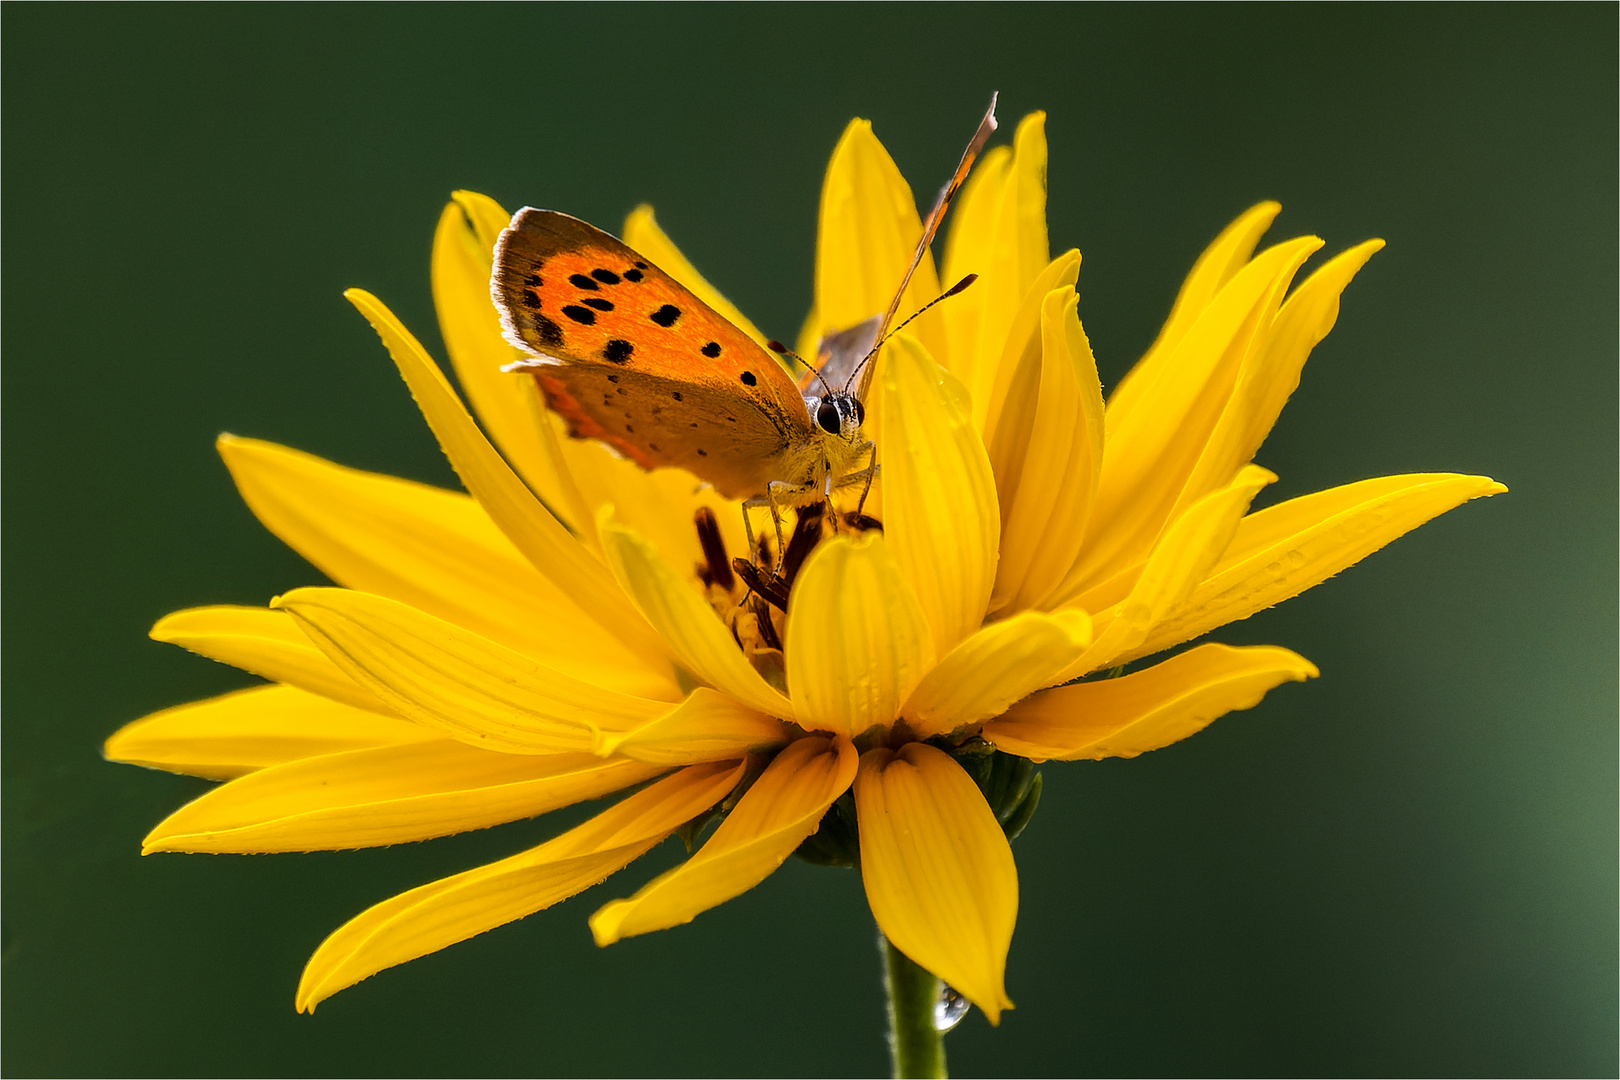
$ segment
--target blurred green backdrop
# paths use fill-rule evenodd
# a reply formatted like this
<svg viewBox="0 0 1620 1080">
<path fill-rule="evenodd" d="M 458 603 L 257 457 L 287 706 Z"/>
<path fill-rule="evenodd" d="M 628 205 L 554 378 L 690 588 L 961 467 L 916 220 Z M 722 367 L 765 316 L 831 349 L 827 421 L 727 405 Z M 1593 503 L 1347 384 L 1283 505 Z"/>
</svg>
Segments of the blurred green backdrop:
<svg viewBox="0 0 1620 1080">
<path fill-rule="evenodd" d="M 1049 110 L 1052 249 L 1083 248 L 1081 314 L 1110 385 L 1148 343 L 1200 246 L 1242 208 L 1269 196 L 1285 203 L 1275 238 L 1314 231 L 1335 251 L 1375 234 L 1391 244 L 1362 275 L 1260 461 L 1282 474 L 1269 500 L 1387 472 L 1454 469 L 1497 476 L 1513 493 L 1456 511 L 1302 598 L 1214 636 L 1296 647 L 1324 671 L 1180 745 L 1134 760 L 1049 767 L 1042 810 L 1017 847 L 1023 899 L 1007 984 L 1019 1006 L 996 1031 L 975 1014 L 947 1043 L 960 1075 L 1614 1075 L 1616 1067 L 1616 7 L 429 6 L 8 6 L 4 7 L 5 428 L 4 1062 L 7 1075 L 872 1074 L 886 1069 L 874 935 L 855 876 L 792 862 L 760 888 L 680 929 L 596 950 L 584 922 L 594 906 L 652 876 L 646 862 L 582 899 L 377 977 L 302 1018 L 291 997 L 304 958 L 339 922 L 393 891 L 518 850 L 559 828 L 552 818 L 386 851 L 269 857 L 137 856 L 139 836 L 204 782 L 100 762 L 100 739 L 141 713 L 249 683 L 248 676 L 144 639 L 152 620 L 182 605 L 249 603 L 321 578 L 251 520 L 210 448 L 220 429 L 277 440 L 356 466 L 455 483 L 382 349 L 339 290 L 371 288 L 437 349 L 426 268 L 432 226 L 452 188 L 565 210 L 613 229 L 644 198 L 695 262 L 768 332 L 791 339 L 808 304 L 819 176 L 846 120 L 867 116 L 925 199 L 945 177 L 992 87 L 1005 122 Z"/>
</svg>

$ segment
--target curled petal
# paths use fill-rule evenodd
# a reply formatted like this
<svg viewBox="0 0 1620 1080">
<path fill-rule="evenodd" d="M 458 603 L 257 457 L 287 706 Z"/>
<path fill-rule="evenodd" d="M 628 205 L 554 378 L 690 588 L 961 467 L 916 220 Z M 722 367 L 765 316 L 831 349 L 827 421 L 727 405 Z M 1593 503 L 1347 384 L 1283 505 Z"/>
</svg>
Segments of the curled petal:
<svg viewBox="0 0 1620 1080">
<path fill-rule="evenodd" d="M 363 848 L 428 839 L 534 816 L 637 784 L 669 768 L 620 759 L 604 761 L 592 754 L 514 755 L 479 749 L 451 740 L 438 740 L 364 749 L 295 761 L 265 769 L 215 788 L 164 819 L 143 841 L 143 854 L 164 851 L 259 853 Z"/>
<path fill-rule="evenodd" d="M 154 640 L 175 644 L 209 658 L 344 704 L 377 712 L 390 712 L 389 707 L 335 664 L 315 644 L 287 614 L 265 608 L 219 605 L 177 611 L 159 620 L 148 633 Z"/>
<path fill-rule="evenodd" d="M 922 680 L 901 712 L 918 737 L 925 738 L 993 717 L 1036 690 L 1051 685 L 1054 679 L 1080 657 L 1092 640 L 1091 620 L 1084 611 L 1072 610 L 1051 615 L 1028 612 L 985 626 L 951 651 Z"/>
<path fill-rule="evenodd" d="M 995 577 L 1000 539 L 1000 523 L 994 477 L 983 445 L 971 422 L 968 404 L 953 377 L 940 369 L 917 341 L 902 333 L 884 352 L 882 377 L 885 432 L 880 452 L 883 472 L 885 536 L 902 575 L 921 602 L 931 628 L 936 655 L 948 651 L 981 624 Z"/>
<path fill-rule="evenodd" d="M 1002 514 L 1001 556 L 990 610 L 1022 610 L 1037 606 L 1059 586 L 1080 552 L 1101 468 L 1103 448 L 1103 401 L 1094 358 L 1075 310 L 1076 298 L 1070 286 L 1052 290 L 1042 300 L 1038 327 L 1009 380 L 996 427 L 989 440 Z"/>
<path fill-rule="evenodd" d="M 655 879 L 629 899 L 610 902 L 589 920 L 597 945 L 604 946 L 625 938 L 689 922 L 697 915 L 751 889 L 775 870 L 817 827 L 828 807 L 849 787 L 857 767 L 857 756 L 848 738 L 810 737 L 798 740 L 779 753 L 699 851 L 681 865 Z"/>
<path fill-rule="evenodd" d="M 1017 383 L 1038 383 L 1043 344 L 1042 314 L 1048 295 L 1057 290 L 1076 286 L 1081 263 L 1081 252 L 1071 249 L 1053 259 L 1037 277 L 1016 308 L 996 362 L 990 393 L 973 399 L 975 424 L 981 431 L 997 477 L 1012 477 L 1014 473 L 1006 459 L 1008 455 L 1017 453 L 1019 424 L 1027 424 L 1027 410 L 1016 403 L 1008 412 L 1007 398 Z M 1030 391 L 1026 386 L 1016 391 L 1019 401 L 1027 402 Z M 1001 423 L 1005 413 L 1007 424 Z"/>
<path fill-rule="evenodd" d="M 1014 135 L 1011 155 L 980 163 L 983 179 L 965 193 L 946 246 L 947 286 L 970 272 L 980 276 L 971 289 L 941 307 L 952 336 L 951 370 L 968 387 L 976 406 L 975 421 L 983 428 L 983 400 L 990 396 L 997 361 L 1021 301 L 1049 261 L 1046 213 L 1048 153 L 1044 127 L 1045 112 L 1035 112 L 1023 117 Z"/>
<path fill-rule="evenodd" d="M 1110 398 L 1110 407 L 1129 410 L 1152 406 L 1143 402 L 1147 389 L 1159 376 L 1171 353 L 1222 289 L 1250 260 L 1259 241 L 1281 210 L 1280 203 L 1266 200 L 1250 208 L 1228 225 L 1200 256 L 1181 287 L 1171 313 L 1152 346 L 1117 386 Z"/>
<path fill-rule="evenodd" d="M 862 877 L 869 905 L 882 932 L 902 953 L 955 988 L 984 1011 L 991 1024 L 998 1024 L 1002 1010 L 1013 1006 L 1004 989 L 1005 962 L 1016 920 L 1018 897 L 1016 869 L 1006 836 L 976 784 L 947 754 L 924 743 L 907 743 L 898 750 L 875 748 L 862 756 L 855 786 L 860 839 Z"/>
<path fill-rule="evenodd" d="M 695 581 L 676 573 L 642 536 L 613 522 L 611 508 L 605 508 L 597 524 L 609 566 L 626 594 L 631 597 L 646 620 L 660 633 L 679 664 L 699 680 L 770 716 L 790 717 L 794 706 L 752 667 L 728 629 L 696 587 Z"/>
<path fill-rule="evenodd" d="M 570 831 L 527 852 L 413 889 L 376 905 L 347 922 L 324 941 L 306 965 L 295 1002 L 300 1011 L 312 1012 L 320 1001 L 384 969 L 411 960 L 551 906 L 599 882 L 637 858 L 680 826 L 724 798 L 743 775 L 740 762 L 693 766 L 653 784 Z"/>
<path fill-rule="evenodd" d="M 857 735 L 875 725 L 892 723 L 901 705 L 935 661 L 931 633 L 922 608 L 879 532 L 868 532 L 853 538 L 842 536 L 823 542 L 803 565 L 794 584 L 785 631 L 786 673 L 799 724 L 809 729 Z"/>
<path fill-rule="evenodd" d="M 1099 629 L 1096 641 L 1057 681 L 1064 681 L 1097 669 L 1136 649 L 1156 628 L 1181 606 L 1230 544 L 1240 521 L 1258 490 L 1276 479 L 1275 475 L 1257 466 L 1247 466 L 1232 483 L 1197 502 L 1165 531 L 1125 599 L 1095 616 Z"/>
<path fill-rule="evenodd" d="M 1295 289 L 1245 358 L 1230 398 L 1177 502 L 1177 511 L 1228 480 L 1255 455 L 1299 381 L 1301 371 L 1313 348 L 1329 333 L 1337 318 L 1341 293 L 1372 254 L 1383 248 L 1383 241 L 1373 239 L 1329 260 Z"/>
<path fill-rule="evenodd" d="M 1260 254 L 1228 282 L 1156 368 L 1151 384 L 1126 402 L 1112 401 L 1106 411 L 1104 456 L 1091 523 L 1081 555 L 1058 595 L 1071 594 L 1137 562 L 1168 523 L 1230 398 L 1245 359 L 1260 345 L 1292 276 L 1322 241 L 1308 237 L 1278 245 Z"/>
<path fill-rule="evenodd" d="M 1225 713 L 1254 707 L 1270 689 L 1286 681 L 1301 681 L 1319 674 L 1315 666 L 1291 650 L 1268 646 L 1236 648 L 1210 643 L 1180 654 L 1153 667 L 1122 677 L 1046 690 L 1012 707 L 1007 714 L 985 725 L 982 736 L 1005 752 L 1038 760 L 1070 760 L 1130 757 L 1165 746 L 1198 732 Z"/>
<path fill-rule="evenodd" d="M 1436 473 L 1389 476 L 1345 485 L 1280 503 L 1243 518 L 1221 558 L 1183 602 L 1139 644 L 1124 652 L 1121 660 L 1147 655 L 1282 602 L 1322 582 L 1423 523 L 1472 499 L 1505 492 L 1507 487 L 1487 477 Z"/>
<path fill-rule="evenodd" d="M 159 711 L 125 725 L 104 743 L 103 754 L 106 759 L 218 780 L 234 778 L 260 769 L 300 759 L 353 750 L 437 739 L 436 731 L 405 719 L 353 707 L 288 685 L 255 687 Z"/>
<path fill-rule="evenodd" d="M 674 705 L 629 695 L 584 682 L 455 625 L 385 598 L 341 589 L 305 587 L 275 600 L 276 606 L 291 613 L 315 642 L 345 671 L 402 714 L 474 746 L 516 754 L 541 754 L 590 750 L 597 729 L 632 729 L 672 710 Z"/>
</svg>

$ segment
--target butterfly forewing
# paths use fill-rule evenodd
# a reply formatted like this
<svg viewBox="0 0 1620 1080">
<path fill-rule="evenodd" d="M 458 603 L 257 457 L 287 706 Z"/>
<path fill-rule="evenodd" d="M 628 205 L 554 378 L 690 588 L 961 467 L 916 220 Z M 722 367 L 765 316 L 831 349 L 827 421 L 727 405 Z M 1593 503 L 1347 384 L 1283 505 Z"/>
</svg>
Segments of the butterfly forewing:
<svg viewBox="0 0 1620 1080">
<path fill-rule="evenodd" d="M 527 208 L 518 213 L 497 244 L 492 289 L 508 341 L 536 357 L 535 375 L 553 409 L 566 418 L 576 436 L 603 439 L 646 468 L 668 465 L 686 468 L 734 498 L 763 494 L 784 452 L 811 437 L 811 423 L 798 390 L 773 357 L 680 284 L 623 243 L 582 221 L 559 213 Z"/>
</svg>

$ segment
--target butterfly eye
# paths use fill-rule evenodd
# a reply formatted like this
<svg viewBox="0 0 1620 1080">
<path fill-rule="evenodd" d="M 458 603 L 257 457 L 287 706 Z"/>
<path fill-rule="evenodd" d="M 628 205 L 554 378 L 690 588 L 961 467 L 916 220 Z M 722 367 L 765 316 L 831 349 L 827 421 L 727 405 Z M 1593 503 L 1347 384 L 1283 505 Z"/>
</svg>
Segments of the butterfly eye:
<svg viewBox="0 0 1620 1080">
<path fill-rule="evenodd" d="M 816 422 L 823 430 L 830 434 L 839 434 L 841 425 L 841 420 L 838 410 L 833 402 L 825 401 L 819 407 L 816 414 Z"/>
<path fill-rule="evenodd" d="M 864 424 L 864 406 L 860 400 L 856 399 L 854 403 L 855 415 L 857 426 Z"/>
</svg>

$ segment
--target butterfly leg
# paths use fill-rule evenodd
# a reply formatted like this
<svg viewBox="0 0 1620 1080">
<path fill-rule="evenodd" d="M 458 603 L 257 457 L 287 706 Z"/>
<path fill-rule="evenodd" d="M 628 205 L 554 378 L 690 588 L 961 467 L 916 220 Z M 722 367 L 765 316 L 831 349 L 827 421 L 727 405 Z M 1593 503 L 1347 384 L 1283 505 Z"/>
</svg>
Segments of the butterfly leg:
<svg viewBox="0 0 1620 1080">
<path fill-rule="evenodd" d="M 880 473 L 880 467 L 876 460 L 876 446 L 874 441 L 868 441 L 855 450 L 857 457 L 863 454 L 867 455 L 869 463 L 866 468 L 846 474 L 838 482 L 838 488 L 851 487 L 858 483 L 864 484 L 855 512 L 856 516 L 860 516 L 875 480 Z"/>
<path fill-rule="evenodd" d="M 802 504 L 803 496 L 815 489 L 806 485 L 797 485 L 782 481 L 772 481 L 768 486 L 766 495 L 750 498 L 742 504 L 748 542 L 751 557 L 759 550 L 753 531 L 750 511 L 765 507 L 769 507 L 777 541 L 774 572 L 779 572 L 786 549 L 781 513 L 783 508 Z"/>
</svg>

